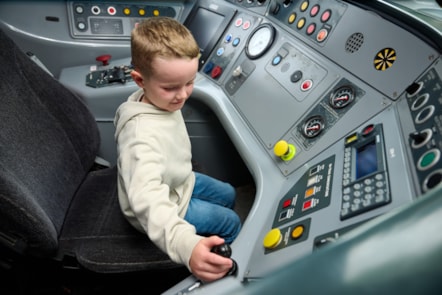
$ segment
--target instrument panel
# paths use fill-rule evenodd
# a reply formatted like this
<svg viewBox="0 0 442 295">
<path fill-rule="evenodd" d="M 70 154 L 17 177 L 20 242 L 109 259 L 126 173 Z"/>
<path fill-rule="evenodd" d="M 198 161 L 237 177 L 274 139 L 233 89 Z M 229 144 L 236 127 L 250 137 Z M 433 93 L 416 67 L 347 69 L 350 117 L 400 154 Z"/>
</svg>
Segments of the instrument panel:
<svg viewBox="0 0 442 295">
<path fill-rule="evenodd" d="M 349 1 L 300 0 L 246 1 L 211 1 L 195 1 L 190 11 L 179 4 L 163 4 L 163 11 L 170 11 L 172 17 L 185 17 L 184 23 L 192 32 L 200 45 L 201 59 L 193 96 L 209 105 L 216 113 L 253 175 L 257 188 L 255 200 L 238 239 L 232 244 L 233 256 L 238 265 L 238 275 L 233 278 L 225 278 L 212 284 L 203 284 L 191 276 L 165 294 L 184 294 L 196 292 L 211 292 L 220 288 L 227 290 L 248 281 L 258 280 L 278 269 L 336 241 L 343 235 L 364 223 L 413 201 L 422 194 L 439 185 L 442 179 L 440 128 L 441 75 L 440 52 L 418 36 L 382 15 L 362 8 Z M 74 34 L 75 38 L 104 37 L 95 31 Z M 129 21 L 132 27 L 140 15 L 121 16 L 123 23 Z M 71 27 L 75 25 L 75 1 L 71 8 Z M 113 32 L 112 38 L 124 38 L 125 33 Z"/>
<path fill-rule="evenodd" d="M 253 138 L 244 149 L 243 154 L 253 153 L 251 161 L 259 161 L 257 176 L 258 194 L 255 203 L 259 204 L 249 215 L 239 240 L 233 244 L 233 257 L 238 261 L 239 269 L 238 279 L 242 281 L 258 280 L 283 266 L 338 240 L 341 236 L 364 223 L 381 215 L 411 202 L 441 182 L 439 130 L 440 126 L 438 110 L 442 92 L 440 53 L 434 48 L 392 21 L 344 1 L 270 1 L 259 6 L 266 13 L 255 13 L 258 3 L 252 9 L 242 10 L 244 1 L 230 1 L 238 10 L 199 72 L 214 85 L 222 89 L 244 124 L 235 127 L 248 129 Z M 184 284 L 176 288 L 185 295 L 188 290 Z M 226 286 L 231 283 L 216 282 L 214 286 Z M 211 285 L 199 288 L 211 291 Z M 240 26 L 248 20 L 246 28 Z"/>
<path fill-rule="evenodd" d="M 92 2 L 79 1 L 75 2 L 69 2 L 67 6 L 72 38 L 91 39 L 130 39 L 130 34 L 133 27 L 139 22 L 148 17 L 163 16 L 178 18 L 182 11 L 183 7 L 177 4 L 173 5 L 157 2 L 150 3 L 123 1 L 125 2 Z"/>
<path fill-rule="evenodd" d="M 103 141 L 110 146 L 113 142 L 113 115 L 122 98 L 137 88 L 128 77 L 130 62 L 128 42 L 131 29 L 146 17 L 170 16 L 183 22 L 192 32 L 200 45 L 201 60 L 192 98 L 208 105 L 216 114 L 254 178 L 256 186 L 256 197 L 238 238 L 232 245 L 232 256 L 238 264 L 237 275 L 204 285 L 192 276 L 169 290 L 165 294 L 217 293 L 221 290 L 226 293 L 249 282 L 262 279 L 276 270 L 335 242 L 354 228 L 411 202 L 440 185 L 442 181 L 442 106 L 442 63 L 439 48 L 404 21 L 404 15 L 399 9 L 395 17 L 385 12 L 392 8 L 379 1 L 381 9 L 370 8 L 360 1 L 322 0 L 203 0 L 189 1 L 67 1 L 63 7 L 67 20 L 53 18 L 42 26 L 35 25 L 36 35 L 44 35 L 48 27 L 57 24 L 57 36 L 70 36 L 54 44 L 63 49 L 67 43 L 73 44 L 71 54 L 79 50 L 86 60 L 108 46 L 120 54 L 111 63 L 125 66 L 114 68 L 104 67 L 107 79 L 101 79 L 103 72 L 90 71 L 90 65 L 62 68 L 59 80 L 89 99 L 88 104 L 97 115 L 103 134 L 108 134 L 110 139 Z M 101 46 L 93 46 L 94 53 L 84 50 L 84 46 L 94 41 Z M 430 30 L 420 23 L 422 31 Z M 23 28 L 13 29 L 18 34 Z"/>
</svg>

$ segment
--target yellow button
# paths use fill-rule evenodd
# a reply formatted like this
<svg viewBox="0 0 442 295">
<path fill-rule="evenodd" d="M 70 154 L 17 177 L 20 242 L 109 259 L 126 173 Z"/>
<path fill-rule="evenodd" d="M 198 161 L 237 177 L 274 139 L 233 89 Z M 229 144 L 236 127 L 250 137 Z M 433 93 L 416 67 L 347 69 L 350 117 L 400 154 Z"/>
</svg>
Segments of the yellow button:
<svg viewBox="0 0 442 295">
<path fill-rule="evenodd" d="M 288 23 L 291 24 L 296 20 L 296 13 L 292 13 L 289 17 L 288 19 Z"/>
<path fill-rule="evenodd" d="M 300 29 L 302 29 L 304 26 L 306 21 L 305 18 L 301 18 L 298 22 L 297 24 L 297 28 Z"/>
<path fill-rule="evenodd" d="M 301 4 L 300 9 L 303 13 L 306 9 L 307 9 L 309 5 L 309 1 L 305 1 Z"/>
<path fill-rule="evenodd" d="M 302 235 L 304 231 L 304 227 L 301 225 L 299 225 L 295 227 L 292 232 L 291 235 L 293 239 L 297 239 L 302 236 Z"/>
<path fill-rule="evenodd" d="M 268 249 L 272 249 L 278 246 L 282 239 L 282 235 L 280 229 L 276 228 L 271 230 L 266 234 L 266 235 L 263 241 L 263 246 Z"/>
<path fill-rule="evenodd" d="M 130 15 L 131 12 L 129 8 L 125 8 L 124 7 L 123 12 L 125 15 Z"/>
<path fill-rule="evenodd" d="M 289 148 L 287 141 L 283 140 L 281 140 L 277 142 L 274 147 L 274 154 L 279 157 L 280 157 L 287 153 Z"/>
<path fill-rule="evenodd" d="M 146 12 L 144 9 L 139 9 L 138 12 L 140 16 L 144 16 Z"/>
<path fill-rule="evenodd" d="M 155 9 L 154 11 L 153 9 L 153 15 L 155 16 L 159 16 L 160 14 L 159 10 Z"/>
</svg>

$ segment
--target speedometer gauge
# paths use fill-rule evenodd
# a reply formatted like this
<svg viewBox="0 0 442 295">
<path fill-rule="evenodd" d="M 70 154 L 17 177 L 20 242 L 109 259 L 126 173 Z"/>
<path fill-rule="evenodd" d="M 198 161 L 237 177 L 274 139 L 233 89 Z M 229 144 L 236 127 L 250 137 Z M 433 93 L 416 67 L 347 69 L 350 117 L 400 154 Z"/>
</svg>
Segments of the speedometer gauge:
<svg viewBox="0 0 442 295">
<path fill-rule="evenodd" d="M 302 128 L 302 132 L 304 136 L 308 138 L 312 138 L 318 136 L 324 128 L 325 126 L 324 120 L 322 116 L 318 115 L 309 118 L 305 121 Z"/>
<path fill-rule="evenodd" d="M 271 25 L 266 23 L 257 27 L 251 34 L 248 39 L 246 43 L 245 51 L 247 56 L 251 59 L 256 59 L 260 57 L 268 51 L 272 45 L 275 37 L 275 28 Z"/>
<path fill-rule="evenodd" d="M 338 109 L 343 108 L 350 104 L 354 99 L 354 91 L 352 87 L 348 86 L 342 86 L 332 93 L 330 97 L 330 104 L 333 108 Z"/>
</svg>

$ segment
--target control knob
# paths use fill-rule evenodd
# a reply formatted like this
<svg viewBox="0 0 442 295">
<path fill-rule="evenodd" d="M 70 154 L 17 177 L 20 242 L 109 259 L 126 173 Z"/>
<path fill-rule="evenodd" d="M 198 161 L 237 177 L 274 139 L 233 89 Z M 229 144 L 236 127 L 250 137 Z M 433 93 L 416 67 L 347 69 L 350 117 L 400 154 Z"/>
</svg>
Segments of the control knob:
<svg viewBox="0 0 442 295">
<path fill-rule="evenodd" d="M 232 253 L 231 247 L 227 244 L 223 244 L 215 246 L 210 251 L 218 255 L 228 258 L 230 258 Z M 227 272 L 226 276 L 233 275 L 235 275 L 237 271 L 238 267 L 236 261 L 232 259 L 231 259 L 233 263 L 232 266 L 232 268 Z"/>
</svg>

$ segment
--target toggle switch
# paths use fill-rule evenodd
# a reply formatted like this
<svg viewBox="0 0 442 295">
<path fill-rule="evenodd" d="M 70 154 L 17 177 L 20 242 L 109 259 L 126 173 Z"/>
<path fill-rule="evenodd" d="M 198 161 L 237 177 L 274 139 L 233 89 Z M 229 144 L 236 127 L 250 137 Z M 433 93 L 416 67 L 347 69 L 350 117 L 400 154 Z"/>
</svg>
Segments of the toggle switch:
<svg viewBox="0 0 442 295">
<path fill-rule="evenodd" d="M 275 155 L 279 157 L 284 161 L 288 161 L 292 160 L 296 153 L 296 148 L 293 144 L 289 144 L 288 142 L 284 140 L 279 140 L 275 145 L 273 150 Z"/>
</svg>

